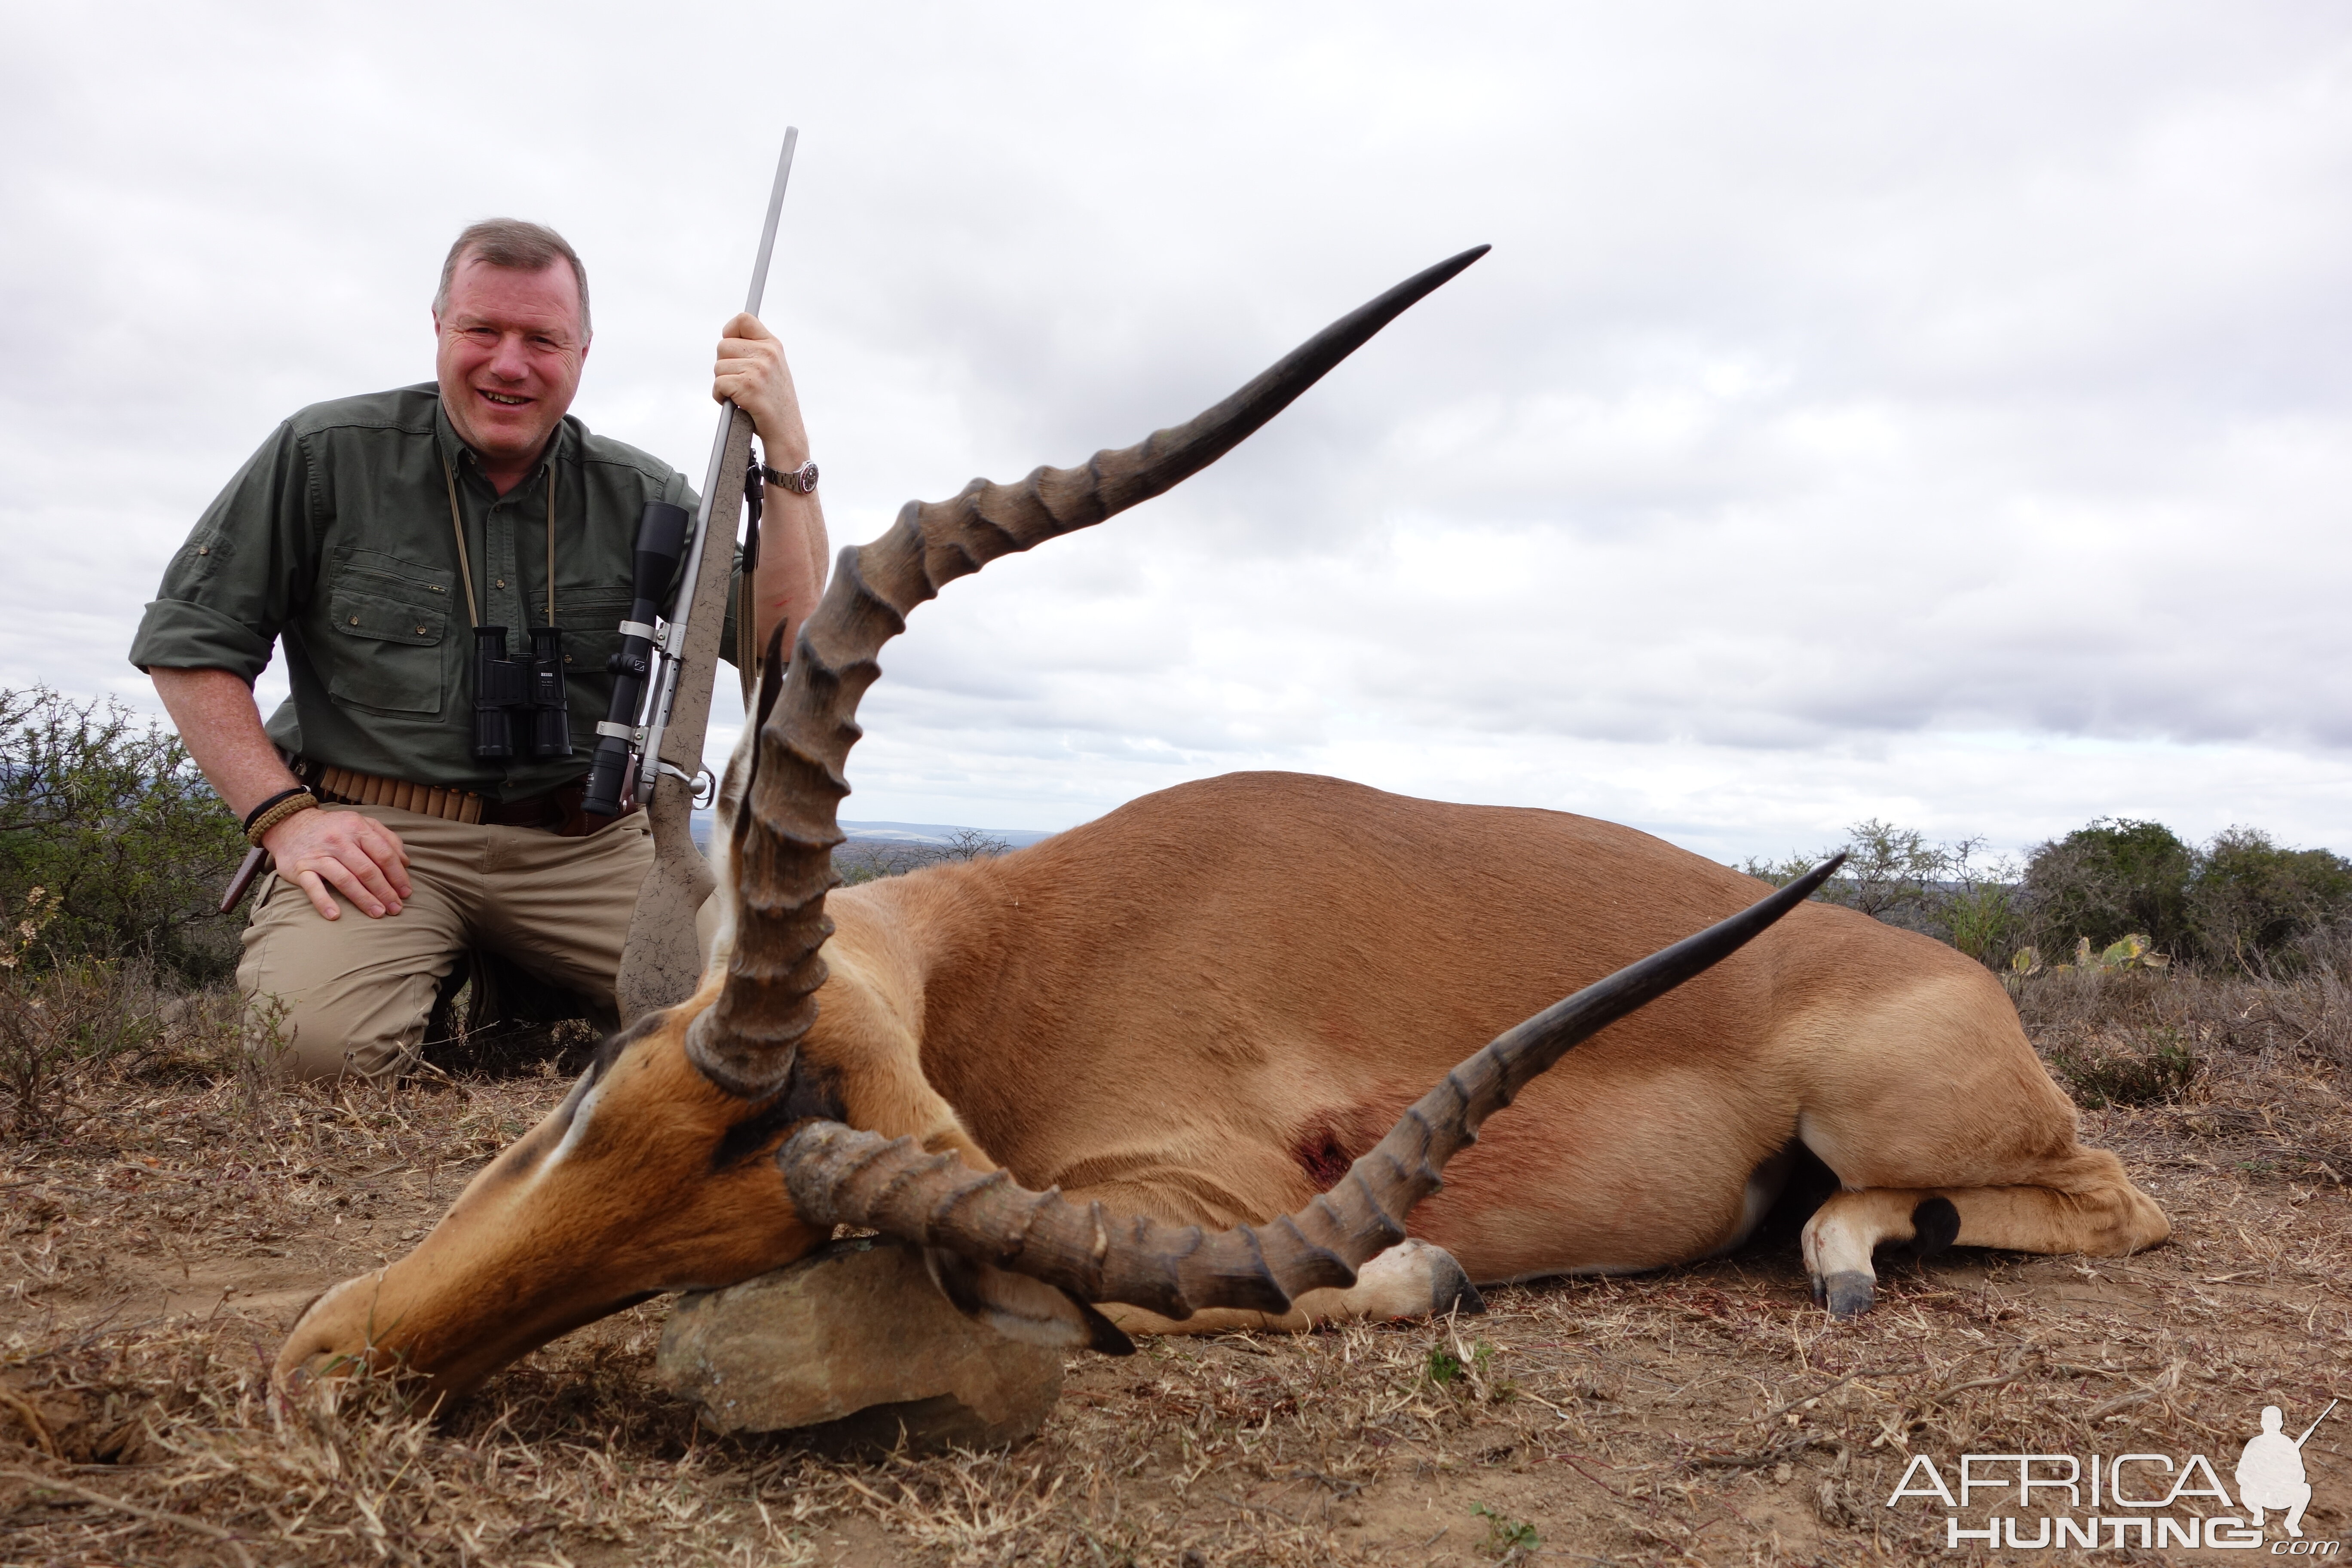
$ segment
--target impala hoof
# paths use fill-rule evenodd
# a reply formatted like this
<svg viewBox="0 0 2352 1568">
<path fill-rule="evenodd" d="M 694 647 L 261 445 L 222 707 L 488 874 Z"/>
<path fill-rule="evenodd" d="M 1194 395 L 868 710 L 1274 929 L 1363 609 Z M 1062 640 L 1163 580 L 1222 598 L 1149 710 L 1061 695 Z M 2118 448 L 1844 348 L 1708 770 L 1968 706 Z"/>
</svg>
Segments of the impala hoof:
<svg viewBox="0 0 2352 1568">
<path fill-rule="evenodd" d="M 1439 1315 L 1458 1312 L 1465 1315 L 1483 1314 L 1486 1309 L 1481 1294 L 1450 1254 L 1439 1249 L 1433 1249 L 1437 1254 L 1432 1261 L 1432 1310 Z"/>
<path fill-rule="evenodd" d="M 1871 1274 L 1855 1269 L 1830 1274 L 1825 1280 L 1817 1279 L 1814 1286 L 1816 1300 L 1825 1305 L 1832 1319 L 1851 1320 L 1871 1308 L 1874 1295 L 1874 1279 Z"/>
</svg>

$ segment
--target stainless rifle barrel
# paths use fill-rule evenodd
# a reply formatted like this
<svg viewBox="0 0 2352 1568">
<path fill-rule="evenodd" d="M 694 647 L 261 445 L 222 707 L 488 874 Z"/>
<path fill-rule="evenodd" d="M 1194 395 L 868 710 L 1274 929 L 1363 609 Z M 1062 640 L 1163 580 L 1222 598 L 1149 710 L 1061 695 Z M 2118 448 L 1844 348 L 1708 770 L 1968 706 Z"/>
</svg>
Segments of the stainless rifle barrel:
<svg viewBox="0 0 2352 1568">
<path fill-rule="evenodd" d="M 635 797 L 640 804 L 649 801 L 658 783 L 662 744 L 675 700 L 686 634 L 684 613 L 667 621 L 658 652 L 661 668 L 648 688 L 652 699 Z M 675 609 L 688 607 L 700 576 L 715 498 L 727 477 L 721 471 L 738 409 L 731 402 L 722 405 Z M 787 127 L 772 183 L 744 312 L 756 315 L 761 304 L 797 139 L 797 127 Z M 739 628 L 739 636 L 749 637 L 749 628 Z"/>
</svg>

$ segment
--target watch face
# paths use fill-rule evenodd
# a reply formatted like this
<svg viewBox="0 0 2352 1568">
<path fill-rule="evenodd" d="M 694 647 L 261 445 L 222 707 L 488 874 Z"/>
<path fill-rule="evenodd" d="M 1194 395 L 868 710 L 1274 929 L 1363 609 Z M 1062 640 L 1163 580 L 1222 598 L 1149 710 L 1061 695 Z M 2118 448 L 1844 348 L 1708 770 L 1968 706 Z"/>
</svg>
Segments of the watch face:
<svg viewBox="0 0 2352 1568">
<path fill-rule="evenodd" d="M 812 461 L 807 461 L 794 474 L 794 489 L 803 494 L 811 492 L 816 488 L 819 475 L 817 466 Z"/>
</svg>

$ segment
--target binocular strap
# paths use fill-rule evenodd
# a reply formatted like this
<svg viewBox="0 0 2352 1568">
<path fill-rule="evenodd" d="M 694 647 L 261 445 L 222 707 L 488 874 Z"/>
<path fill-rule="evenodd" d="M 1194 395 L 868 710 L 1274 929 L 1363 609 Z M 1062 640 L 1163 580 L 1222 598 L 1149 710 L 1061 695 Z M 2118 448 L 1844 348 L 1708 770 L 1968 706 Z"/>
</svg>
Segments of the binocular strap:
<svg viewBox="0 0 2352 1568">
<path fill-rule="evenodd" d="M 482 624 L 454 479 L 454 472 L 445 452 L 441 456 L 457 550 L 468 607 L 469 624 L 477 626 Z M 546 468 L 545 585 L 547 603 L 546 626 L 557 626 L 554 585 L 555 554 L 554 546 L 556 465 L 551 456 Z"/>
</svg>

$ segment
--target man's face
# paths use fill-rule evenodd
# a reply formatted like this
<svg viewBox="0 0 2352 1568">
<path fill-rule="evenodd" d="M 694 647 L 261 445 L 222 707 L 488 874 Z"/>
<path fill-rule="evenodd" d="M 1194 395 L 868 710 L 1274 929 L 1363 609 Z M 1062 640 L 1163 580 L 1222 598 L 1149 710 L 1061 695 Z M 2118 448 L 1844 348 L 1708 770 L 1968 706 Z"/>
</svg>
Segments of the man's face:
<svg viewBox="0 0 2352 1568">
<path fill-rule="evenodd" d="M 560 260 L 537 273 L 487 265 L 469 254 L 457 267 L 444 308 L 436 313 L 437 380 L 449 418 L 458 436 L 493 467 L 527 463 L 536 457 L 572 401 L 589 345 L 581 331 L 578 286 L 570 267 Z"/>
</svg>

